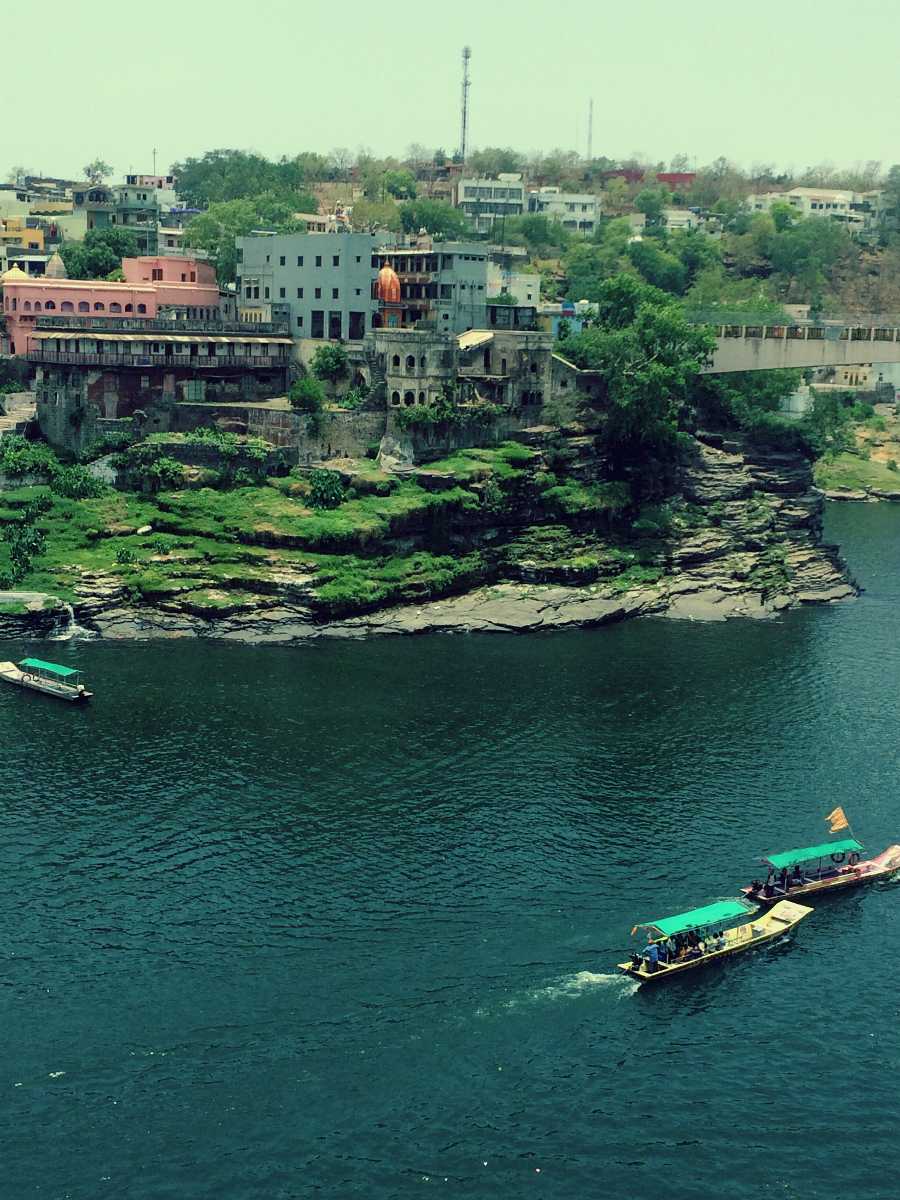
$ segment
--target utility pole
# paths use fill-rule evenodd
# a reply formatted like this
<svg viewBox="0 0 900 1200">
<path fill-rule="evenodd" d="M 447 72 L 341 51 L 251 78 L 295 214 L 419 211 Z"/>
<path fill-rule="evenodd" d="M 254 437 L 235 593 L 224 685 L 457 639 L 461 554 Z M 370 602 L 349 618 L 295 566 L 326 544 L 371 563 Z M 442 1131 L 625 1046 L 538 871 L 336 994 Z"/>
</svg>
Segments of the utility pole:
<svg viewBox="0 0 900 1200">
<path fill-rule="evenodd" d="M 155 177 L 156 173 L 157 150 L 154 146 L 152 153 L 153 165 L 153 174 Z"/>
<path fill-rule="evenodd" d="M 593 123 L 593 98 L 589 98 L 587 134 L 587 163 L 590 164 L 592 160 L 592 145 Z"/>
<path fill-rule="evenodd" d="M 460 145 L 459 148 L 460 160 L 464 165 L 467 151 L 468 131 L 468 97 L 470 85 L 469 68 L 469 63 L 471 56 L 471 49 L 468 45 L 462 49 L 462 61 L 463 67 L 462 78 L 461 101 Z"/>
</svg>

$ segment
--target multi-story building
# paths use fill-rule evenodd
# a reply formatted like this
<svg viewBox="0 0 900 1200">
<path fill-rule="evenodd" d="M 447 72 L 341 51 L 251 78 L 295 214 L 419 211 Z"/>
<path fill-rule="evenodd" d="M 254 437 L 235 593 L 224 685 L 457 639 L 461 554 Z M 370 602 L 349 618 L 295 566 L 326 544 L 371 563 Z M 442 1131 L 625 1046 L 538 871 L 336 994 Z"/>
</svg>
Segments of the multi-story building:
<svg viewBox="0 0 900 1200">
<path fill-rule="evenodd" d="M 138 319 L 124 315 L 111 317 L 40 316 L 29 338 L 28 360 L 34 367 L 37 416 L 40 428 L 51 443 L 76 452 L 104 434 L 123 428 L 123 420 L 137 433 L 168 429 L 173 406 L 182 401 L 190 403 L 238 401 L 283 394 L 288 382 L 292 343 L 285 325 L 257 325 L 211 320 L 174 322 L 155 318 Z"/>
<path fill-rule="evenodd" d="M 591 193 L 564 193 L 557 187 L 543 187 L 528 193 L 528 212 L 546 215 L 550 219 L 558 221 L 567 231 L 580 233 L 586 236 L 594 233 L 602 211 L 602 202 L 600 197 Z"/>
<path fill-rule="evenodd" d="M 73 202 L 76 209 L 83 208 L 86 213 L 86 226 L 88 231 L 110 228 L 125 228 L 136 237 L 140 254 L 154 254 L 157 249 L 157 231 L 161 221 L 161 215 L 177 203 L 174 191 L 155 186 L 125 183 L 117 186 L 95 185 L 73 190 Z"/>
<path fill-rule="evenodd" d="M 9 269 L 2 277 L 3 311 L 12 356 L 26 354 L 30 348 L 30 338 L 38 319 L 46 315 L 69 315 L 95 319 L 112 315 L 133 318 L 201 319 L 215 320 L 220 314 L 220 296 L 212 265 L 191 259 L 137 258 L 122 260 L 125 282 L 71 280 L 66 278 L 61 259 L 50 277 L 33 278 L 18 268 Z"/>
<path fill-rule="evenodd" d="M 257 235 L 237 238 L 238 271 L 236 284 L 238 311 L 243 320 L 288 320 L 293 338 L 360 341 L 372 327 L 377 304 L 372 287 L 379 265 L 374 256 L 380 239 L 367 233 L 305 233 L 280 235 Z"/>
<path fill-rule="evenodd" d="M 747 197 L 747 206 L 754 212 L 768 212 L 775 204 L 787 204 L 804 217 L 825 217 L 844 223 L 852 232 L 867 232 L 873 230 L 883 219 L 885 210 L 883 192 L 879 190 L 860 192 L 844 189 L 796 187 L 787 191 L 753 194 Z"/>
<path fill-rule="evenodd" d="M 520 215 L 526 211 L 527 197 L 522 174 L 504 173 L 495 178 L 461 178 L 455 188 L 456 206 L 464 212 L 471 222 L 476 233 L 490 232 L 498 218 Z"/>
<path fill-rule="evenodd" d="M 375 256 L 379 267 L 388 267 L 396 274 L 400 288 L 399 304 L 392 302 L 387 313 L 382 310 L 378 324 L 411 327 L 423 320 L 439 331 L 454 334 L 485 327 L 489 261 L 488 248 L 481 243 L 455 242 L 436 242 L 426 238 L 415 246 L 381 248 Z"/>
</svg>

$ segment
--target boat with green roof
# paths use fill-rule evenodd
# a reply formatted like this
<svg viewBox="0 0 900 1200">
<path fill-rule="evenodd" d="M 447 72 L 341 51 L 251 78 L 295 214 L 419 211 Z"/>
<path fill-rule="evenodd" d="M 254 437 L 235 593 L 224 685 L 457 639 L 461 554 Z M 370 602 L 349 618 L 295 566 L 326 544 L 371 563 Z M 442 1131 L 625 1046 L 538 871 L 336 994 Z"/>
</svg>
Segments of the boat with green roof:
<svg viewBox="0 0 900 1200">
<path fill-rule="evenodd" d="M 25 658 L 17 664 L 10 662 L 0 662 L 0 679 L 18 686 L 52 695 L 70 702 L 81 703 L 91 699 L 92 695 L 83 684 L 81 670 L 32 658 Z"/>
<path fill-rule="evenodd" d="M 865 847 L 856 838 L 850 837 L 819 844 L 767 855 L 760 860 L 767 868 L 766 881 L 756 879 L 741 891 L 749 901 L 767 906 L 789 898 L 820 896 L 889 877 L 900 870 L 900 845 L 894 844 L 872 859 L 860 859 Z"/>
<path fill-rule="evenodd" d="M 620 971 L 642 983 L 659 982 L 720 962 L 737 954 L 765 944 L 787 933 L 814 910 L 784 899 L 764 912 L 744 901 L 720 901 L 675 915 L 639 924 L 632 929 L 632 936 L 640 930 L 646 932 L 647 944 L 641 951 L 632 953 L 629 961 L 617 964 Z"/>
</svg>

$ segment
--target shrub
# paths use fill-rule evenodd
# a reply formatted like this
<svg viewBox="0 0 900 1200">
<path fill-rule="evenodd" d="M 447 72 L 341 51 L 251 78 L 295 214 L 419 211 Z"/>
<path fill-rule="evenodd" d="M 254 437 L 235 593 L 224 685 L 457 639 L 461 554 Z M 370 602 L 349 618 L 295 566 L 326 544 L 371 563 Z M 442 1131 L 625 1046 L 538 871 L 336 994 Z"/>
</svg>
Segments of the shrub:
<svg viewBox="0 0 900 1200">
<path fill-rule="evenodd" d="M 124 565 L 134 564 L 137 560 L 136 556 L 132 550 L 128 547 L 123 546 L 118 548 L 115 555 L 115 560 L 117 564 Z"/>
<path fill-rule="evenodd" d="M 898 472 L 898 465 L 897 460 L 892 458 L 887 461 L 886 465 L 887 469 L 893 472 Z"/>
<path fill-rule="evenodd" d="M 363 386 L 351 388 L 338 402 L 342 407 L 352 409 L 358 408 L 368 397 L 368 390 Z"/>
<path fill-rule="evenodd" d="M 330 509 L 337 508 L 343 501 L 345 497 L 344 487 L 339 474 L 330 470 L 319 469 L 311 472 L 310 479 L 310 493 L 307 501 L 310 507 L 321 509 Z"/>
<path fill-rule="evenodd" d="M 19 435 L 10 434 L 0 440 L 0 472 L 15 477 L 38 472 L 51 472 L 59 466 L 59 461 L 50 447 L 43 443 L 31 442 Z"/>
<path fill-rule="evenodd" d="M 312 415 L 320 412 L 324 402 L 324 390 L 320 381 L 307 375 L 293 384 L 289 393 L 289 400 L 291 405 L 296 411 Z"/>
<path fill-rule="evenodd" d="M 333 383 L 347 377 L 349 370 L 349 362 L 346 350 L 340 345 L 325 344 L 317 348 L 311 361 L 310 368 L 312 375 L 318 379 Z"/>
<path fill-rule="evenodd" d="M 83 466 L 74 465 L 66 467 L 59 467 L 51 474 L 50 487 L 53 492 L 60 496 L 75 500 L 79 500 L 99 497 L 108 491 L 107 485 L 93 476 Z"/>
</svg>

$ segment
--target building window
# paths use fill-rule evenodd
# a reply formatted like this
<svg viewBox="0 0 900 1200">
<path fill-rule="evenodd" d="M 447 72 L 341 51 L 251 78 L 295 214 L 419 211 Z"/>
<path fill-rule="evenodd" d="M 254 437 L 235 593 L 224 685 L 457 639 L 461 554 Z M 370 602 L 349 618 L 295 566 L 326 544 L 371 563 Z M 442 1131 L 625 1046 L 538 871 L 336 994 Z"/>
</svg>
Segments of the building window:
<svg viewBox="0 0 900 1200">
<path fill-rule="evenodd" d="M 105 311 L 105 305 L 101 302 L 96 302 L 93 307 L 95 312 L 100 311 Z M 47 306 L 49 308 L 49 302 Z"/>
<path fill-rule="evenodd" d="M 82 313 L 90 311 L 90 307 L 89 303 L 85 301 L 78 302 L 78 312 Z"/>
<path fill-rule="evenodd" d="M 270 298 L 270 290 L 268 286 L 267 285 L 264 289 L 264 296 L 265 300 Z"/>
<path fill-rule="evenodd" d="M 282 267 L 286 265 L 286 260 L 285 256 L 280 256 L 280 266 L 283 266 Z"/>
<path fill-rule="evenodd" d="M 141 303 L 137 304 L 137 313 L 142 314 L 146 314 L 146 305 Z"/>
<path fill-rule="evenodd" d="M 404 394 L 404 404 L 407 406 L 413 406 L 415 403 L 415 395 L 413 391 L 406 391 Z"/>
<path fill-rule="evenodd" d="M 304 295 L 304 291 L 303 287 L 297 287 L 297 298 L 302 299 Z"/>
<path fill-rule="evenodd" d="M 303 325 L 303 316 L 301 315 L 296 318 L 297 327 L 302 329 Z"/>
<path fill-rule="evenodd" d="M 297 266 L 301 268 L 304 264 L 304 257 L 301 255 L 297 255 Z"/>
<path fill-rule="evenodd" d="M 348 335 L 350 340 L 361 340 L 365 334 L 365 312 L 351 311 L 349 315 L 349 326 Z"/>
<path fill-rule="evenodd" d="M 322 267 L 322 256 L 318 254 L 315 258 L 315 267 Z"/>
<path fill-rule="evenodd" d="M 74 311 L 74 307 L 72 302 L 65 301 L 61 303 L 61 311 L 70 313 Z"/>
<path fill-rule="evenodd" d="M 281 299 L 284 299 L 286 296 L 286 289 L 282 286 L 279 290 L 279 294 Z"/>
<path fill-rule="evenodd" d="M 401 362 L 399 354 L 394 354 L 392 358 L 392 368 L 399 369 Z"/>
<path fill-rule="evenodd" d="M 391 395 L 391 404 L 395 406 L 399 406 L 401 398 L 399 391 L 393 391 Z"/>
<path fill-rule="evenodd" d="M 407 355 L 405 362 L 405 368 L 407 373 L 412 373 L 415 369 L 415 358 L 411 355 Z"/>
<path fill-rule="evenodd" d="M 418 400 L 419 404 L 425 404 L 426 400 L 426 394 L 423 390 L 418 393 Z"/>
<path fill-rule="evenodd" d="M 357 264 L 361 263 L 361 256 L 358 255 L 354 257 Z"/>
<path fill-rule="evenodd" d="M 121 313 L 122 309 L 120 304 L 116 302 L 112 302 L 109 307 L 110 313 Z"/>
<path fill-rule="evenodd" d="M 311 322 L 310 333 L 313 338 L 324 338 L 324 310 L 313 310 L 311 313 Z"/>
<path fill-rule="evenodd" d="M 153 268 L 151 271 L 151 279 L 154 281 L 161 281 L 163 277 L 163 272 L 161 268 Z"/>
<path fill-rule="evenodd" d="M 55 310 L 56 306 L 55 301 L 51 300 L 47 300 L 44 305 L 45 311 Z"/>
<path fill-rule="evenodd" d="M 332 299 L 339 299 L 339 289 L 335 286 L 332 290 Z"/>
<path fill-rule="evenodd" d="M 150 386 L 150 377 L 143 375 L 140 378 L 140 386 L 142 390 L 147 390 Z"/>
<path fill-rule="evenodd" d="M 322 299 L 322 291 L 321 287 L 316 287 L 314 290 L 314 298 L 318 299 Z"/>
<path fill-rule="evenodd" d="M 340 259 L 339 255 L 333 255 L 333 267 L 339 267 L 340 263 Z"/>
</svg>

